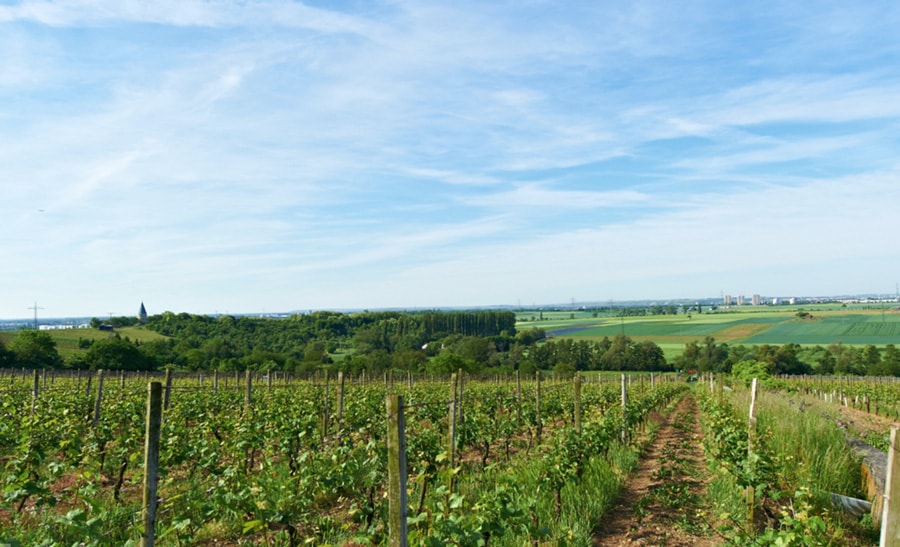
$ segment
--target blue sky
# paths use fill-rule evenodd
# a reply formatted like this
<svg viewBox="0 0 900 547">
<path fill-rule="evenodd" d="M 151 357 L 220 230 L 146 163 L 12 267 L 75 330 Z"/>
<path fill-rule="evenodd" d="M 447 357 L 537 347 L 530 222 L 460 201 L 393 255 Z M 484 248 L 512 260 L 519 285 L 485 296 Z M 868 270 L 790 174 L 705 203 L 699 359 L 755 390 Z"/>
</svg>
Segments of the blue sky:
<svg viewBox="0 0 900 547">
<path fill-rule="evenodd" d="M 721 294 L 808 295 L 893 292 L 900 277 L 900 183 L 900 38 L 900 4 L 893 2 L 466 2 L 362 2 L 73 0 L 0 2 L 0 246 L 0 318 L 27 317 L 35 300 L 46 317 L 132 315 L 143 300 L 150 312 L 232 313 L 355 308 L 458 306 L 705 297 Z"/>
</svg>

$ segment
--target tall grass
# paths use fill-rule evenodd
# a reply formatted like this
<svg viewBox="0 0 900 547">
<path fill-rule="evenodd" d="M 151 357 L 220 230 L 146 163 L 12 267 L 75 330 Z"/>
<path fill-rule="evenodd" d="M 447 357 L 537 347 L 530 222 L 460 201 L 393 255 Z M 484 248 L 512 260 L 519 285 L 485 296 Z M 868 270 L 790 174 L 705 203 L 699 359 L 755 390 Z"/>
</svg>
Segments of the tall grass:
<svg viewBox="0 0 900 547">
<path fill-rule="evenodd" d="M 862 489 L 860 460 L 848 447 L 843 433 L 836 424 L 808 411 L 800 410 L 798 406 L 778 394 L 771 394 L 764 397 L 760 410 L 758 426 L 760 437 L 771 452 L 777 467 L 788 484 L 808 488 L 813 491 L 830 492 L 860 498 L 864 496 Z"/>
<path fill-rule="evenodd" d="M 718 401 L 701 387 L 700 396 L 706 399 L 706 420 L 716 414 L 716 429 L 706 429 L 707 443 L 712 453 L 725 459 L 711 461 L 711 467 L 718 473 L 708 486 L 709 501 L 721 518 L 726 535 L 734 544 L 767 545 L 807 535 L 807 545 L 871 545 L 874 534 L 870 523 L 853 521 L 831 506 L 829 493 L 862 498 L 860 461 L 847 445 L 842 432 L 835 422 L 823 418 L 780 393 L 760 388 L 756 409 L 757 422 L 753 458 L 748 460 L 746 439 L 749 398 L 748 390 L 738 387 Z M 756 492 L 756 521 L 752 527 L 745 519 L 744 488 L 749 484 Z M 723 438 L 728 440 L 729 447 L 714 444 Z M 732 433 L 723 436 L 721 428 L 729 428 Z M 722 409 L 733 418 L 723 418 Z"/>
</svg>

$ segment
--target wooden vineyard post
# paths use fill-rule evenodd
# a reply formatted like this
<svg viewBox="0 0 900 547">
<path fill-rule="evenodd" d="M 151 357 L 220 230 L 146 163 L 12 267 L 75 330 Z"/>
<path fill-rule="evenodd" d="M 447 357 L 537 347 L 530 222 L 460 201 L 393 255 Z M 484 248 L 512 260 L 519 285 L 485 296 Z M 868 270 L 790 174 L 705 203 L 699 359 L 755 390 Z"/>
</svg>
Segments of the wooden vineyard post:
<svg viewBox="0 0 900 547">
<path fill-rule="evenodd" d="M 214 370 L 213 374 L 213 391 L 214 395 L 218 395 L 218 370 Z"/>
<path fill-rule="evenodd" d="M 344 385 L 345 383 L 343 371 L 338 371 L 338 396 L 337 419 L 336 426 L 338 438 L 340 437 L 342 426 L 344 399 Z"/>
<path fill-rule="evenodd" d="M 389 537 L 389 545 L 393 547 L 407 547 L 407 480 L 405 424 L 403 397 L 395 394 L 388 394 L 386 398 L 387 418 L 388 483 L 389 517 L 388 527 Z"/>
<path fill-rule="evenodd" d="M 758 378 L 753 378 L 751 386 L 751 399 L 749 411 L 748 430 L 748 467 L 752 467 L 752 456 L 754 449 L 754 444 L 756 433 L 756 403 L 758 384 Z M 747 516 L 749 525 L 752 526 L 755 518 L 755 488 L 752 484 L 747 486 L 746 490 Z M 748 469 L 752 473 L 752 469 Z"/>
<path fill-rule="evenodd" d="M 95 401 L 94 410 L 92 421 L 92 425 L 95 429 L 99 424 L 103 393 L 104 370 L 100 369 L 97 374 L 98 382 L 98 389 Z"/>
<path fill-rule="evenodd" d="M 542 434 L 541 402 L 541 371 L 537 370 L 535 373 L 536 383 L 536 419 L 537 437 L 537 441 L 540 442 Z"/>
<path fill-rule="evenodd" d="M 323 440 L 327 438 L 329 426 L 329 420 L 330 402 L 329 398 L 330 386 L 330 375 L 327 370 L 325 374 L 324 399 L 322 429 L 322 436 Z"/>
<path fill-rule="evenodd" d="M 576 433 L 581 434 L 582 430 L 582 416 L 581 393 L 582 381 L 580 373 L 576 373 L 574 379 L 574 425 Z"/>
<path fill-rule="evenodd" d="M 143 528 L 141 538 L 141 547 L 150 547 L 154 546 L 157 503 L 158 469 L 160 442 L 160 434 L 162 415 L 162 386 L 160 382 L 151 382 L 148 386 L 148 399 L 147 403 L 144 463 L 145 468 L 143 488 L 143 505 L 142 514 Z"/>
<path fill-rule="evenodd" d="M 622 416 L 621 441 L 624 445 L 627 441 L 627 395 L 626 374 L 621 374 L 621 394 Z"/>
<path fill-rule="evenodd" d="M 35 412 L 36 403 L 38 398 L 40 389 L 39 384 L 39 373 L 36 368 L 33 372 L 33 387 L 32 391 L 31 412 L 32 417 Z"/>
<path fill-rule="evenodd" d="M 517 414 L 517 424 L 521 424 L 522 420 L 522 415 L 521 384 L 520 373 L 518 369 L 516 371 L 516 392 Z"/>
<path fill-rule="evenodd" d="M 451 374 L 451 389 L 448 420 L 449 427 L 448 436 L 449 434 L 448 457 L 449 465 L 451 469 L 455 466 L 456 432 L 457 420 L 457 414 L 456 410 L 457 402 L 457 393 L 458 377 L 456 373 Z M 452 473 L 451 475 L 451 487 L 452 485 Z"/>
<path fill-rule="evenodd" d="M 900 502 L 894 503 L 892 498 L 897 495 L 899 501 L 900 497 L 900 472 L 900 459 L 897 454 L 898 430 L 895 426 L 891 430 L 886 471 L 885 490 L 883 497 L 883 504 L 880 537 L 880 547 L 900 545 Z"/>
<path fill-rule="evenodd" d="M 168 412 L 170 403 L 171 393 L 173 379 L 172 378 L 172 369 L 167 367 L 165 377 L 165 391 L 163 403 L 163 410 Z"/>
<path fill-rule="evenodd" d="M 246 385 L 244 401 L 244 406 L 245 410 L 249 410 L 252 402 L 252 372 L 248 369 L 245 373 L 245 385 Z"/>
<path fill-rule="evenodd" d="M 120 388 L 123 389 L 125 388 L 125 371 L 121 369 L 120 374 Z"/>
<path fill-rule="evenodd" d="M 458 424 L 465 424 L 465 417 L 463 400 L 464 396 L 465 377 L 463 373 L 462 369 L 459 369 L 457 374 L 458 376 L 458 389 L 457 405 Z"/>
</svg>

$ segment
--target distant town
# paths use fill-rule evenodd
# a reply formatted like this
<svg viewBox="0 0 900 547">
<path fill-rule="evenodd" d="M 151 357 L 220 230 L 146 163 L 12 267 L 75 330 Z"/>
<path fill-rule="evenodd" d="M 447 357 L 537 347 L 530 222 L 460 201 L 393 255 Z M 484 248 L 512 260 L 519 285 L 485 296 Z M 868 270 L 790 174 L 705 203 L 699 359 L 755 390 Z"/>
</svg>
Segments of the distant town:
<svg viewBox="0 0 900 547">
<path fill-rule="evenodd" d="M 436 308 L 396 308 L 370 309 L 366 311 L 402 311 L 409 312 L 443 310 L 456 311 L 463 309 L 507 310 L 518 311 L 550 311 L 633 308 L 656 306 L 675 306 L 686 312 L 699 305 L 707 312 L 726 311 L 734 307 L 757 306 L 796 306 L 826 304 L 867 305 L 900 305 L 900 292 L 892 295 L 880 295 L 870 294 L 856 295 L 791 297 L 754 294 L 750 296 L 725 294 L 720 296 L 697 299 L 686 298 L 667 300 L 592 301 L 588 302 L 577 301 L 573 298 L 570 302 L 549 304 L 474 306 L 463 308 L 449 306 Z M 34 328 L 41 330 L 62 330 L 92 327 L 92 319 L 96 324 L 96 316 L 64 317 L 40 317 L 36 315 L 30 318 L 0 319 L 0 330 L 16 330 Z M 296 310 L 288 312 L 227 314 L 237 316 L 266 317 L 276 319 L 289 317 L 298 314 L 310 313 L 318 310 Z M 349 313 L 365 311 L 364 309 L 335 309 L 330 311 Z M 142 302 L 139 310 L 135 315 L 146 312 Z M 216 313 L 207 315 L 214 316 L 224 315 Z"/>
</svg>

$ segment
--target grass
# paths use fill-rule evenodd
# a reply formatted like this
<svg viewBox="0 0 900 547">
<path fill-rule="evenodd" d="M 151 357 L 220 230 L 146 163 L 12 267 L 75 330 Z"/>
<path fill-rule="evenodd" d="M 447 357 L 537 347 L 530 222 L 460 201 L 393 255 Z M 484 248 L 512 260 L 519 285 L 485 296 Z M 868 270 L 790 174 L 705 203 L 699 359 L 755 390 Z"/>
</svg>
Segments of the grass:
<svg viewBox="0 0 900 547">
<path fill-rule="evenodd" d="M 63 358 L 84 353 L 88 350 L 79 347 L 80 340 L 98 340 L 112 338 L 117 334 L 121 337 L 136 341 L 144 342 L 166 338 L 165 336 L 140 326 L 118 328 L 112 332 L 89 328 L 84 328 L 61 330 L 52 330 L 44 331 L 56 342 L 57 350 Z M 11 341 L 15 338 L 17 331 L 2 331 L 0 335 L 0 340 L 8 347 Z"/>
<path fill-rule="evenodd" d="M 714 464 L 715 475 L 707 489 L 711 505 L 726 524 L 720 529 L 735 534 L 734 543 L 744 545 L 770 545 L 785 540 L 792 534 L 796 537 L 812 537 L 815 545 L 851 544 L 856 545 L 871 545 L 877 543 L 877 531 L 873 529 L 870 522 L 851 520 L 831 506 L 829 492 L 863 499 L 859 461 L 847 447 L 842 432 L 834 421 L 823 419 L 818 413 L 806 411 L 779 393 L 762 390 L 757 399 L 757 431 L 754 451 L 760 458 L 754 462 L 754 481 L 759 495 L 761 485 L 765 487 L 765 495 L 757 499 L 757 516 L 764 515 L 779 520 L 776 527 L 771 520 L 764 529 L 758 528 L 748 536 L 743 520 L 742 489 L 737 483 L 737 476 Z M 748 390 L 740 387 L 728 396 L 736 414 L 744 414 L 749 404 Z"/>
</svg>

